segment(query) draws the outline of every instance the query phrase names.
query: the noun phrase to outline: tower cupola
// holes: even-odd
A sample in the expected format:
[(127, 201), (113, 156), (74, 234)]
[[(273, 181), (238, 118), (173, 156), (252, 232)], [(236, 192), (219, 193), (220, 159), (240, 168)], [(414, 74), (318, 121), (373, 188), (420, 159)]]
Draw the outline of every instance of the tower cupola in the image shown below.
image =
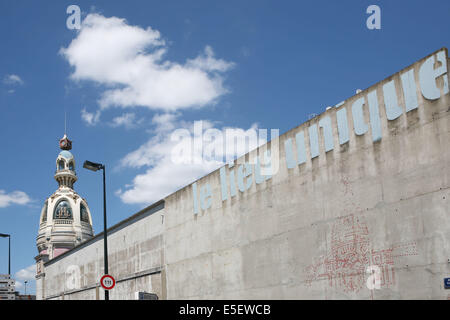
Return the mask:
[[(77, 181), (77, 178), (75, 170), (75, 162), (74, 157), (71, 152), (64, 148), (59, 154), (56, 160), (56, 172), (54, 178), (58, 183), (60, 188), (73, 188), (74, 183)], [(71, 141), (68, 138), (67, 141)], [(61, 141), (60, 144), (61, 146)]]

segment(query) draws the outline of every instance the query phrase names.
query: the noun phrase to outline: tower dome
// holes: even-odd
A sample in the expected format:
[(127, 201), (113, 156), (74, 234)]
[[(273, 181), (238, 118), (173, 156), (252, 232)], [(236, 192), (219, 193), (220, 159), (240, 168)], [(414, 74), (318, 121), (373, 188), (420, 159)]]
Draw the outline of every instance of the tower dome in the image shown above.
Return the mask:
[(40, 225), (37, 238), (37, 247), (39, 254), (37, 258), (39, 269), (39, 261), (51, 259), (69, 250), (78, 244), (93, 237), (92, 220), (87, 201), (73, 190), (73, 186), (77, 179), (75, 168), (75, 159), (71, 151), (72, 143), (65, 134), (60, 141), (61, 150), (56, 159), (56, 171), (54, 177), (60, 187), (46, 200), (40, 214)]

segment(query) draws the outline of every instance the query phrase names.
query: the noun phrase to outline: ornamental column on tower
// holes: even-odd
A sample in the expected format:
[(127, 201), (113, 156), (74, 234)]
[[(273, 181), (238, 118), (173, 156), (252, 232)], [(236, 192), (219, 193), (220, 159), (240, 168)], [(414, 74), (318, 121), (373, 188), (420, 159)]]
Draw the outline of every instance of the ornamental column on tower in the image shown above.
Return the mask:
[(65, 134), (59, 143), (62, 150), (59, 154), (56, 160), (56, 171), (54, 177), (60, 187), (46, 200), (40, 215), (40, 225), (36, 242), (39, 254), (36, 258), (37, 264), (37, 274), (43, 271), (43, 263), (48, 260), (52, 259), (81, 243), (93, 237), (92, 221), (90, 211), (86, 200), (73, 190), (74, 183), (78, 180), (75, 170), (75, 161), (74, 157), (70, 151), (72, 147), (72, 143)]

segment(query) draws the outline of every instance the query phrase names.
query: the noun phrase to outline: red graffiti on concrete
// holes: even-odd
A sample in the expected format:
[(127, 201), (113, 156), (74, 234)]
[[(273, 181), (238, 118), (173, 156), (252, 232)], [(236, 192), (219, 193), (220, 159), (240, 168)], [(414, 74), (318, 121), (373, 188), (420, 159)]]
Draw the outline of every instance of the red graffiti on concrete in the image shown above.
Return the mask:
[(312, 281), (323, 279), (328, 279), (330, 287), (340, 288), (345, 292), (357, 292), (366, 286), (366, 280), (368, 275), (366, 272), (368, 266), (377, 266), (380, 271), (380, 287), (388, 287), (395, 284), (395, 274), (394, 263), (395, 258), (400, 256), (417, 255), (417, 247), (415, 242), (408, 242), (392, 246), (386, 249), (378, 250), (372, 249), (368, 229), (363, 216), (355, 216), (352, 214), (337, 219), (332, 228), (332, 232), (329, 251), (327, 255), (319, 257), (314, 260), (312, 264), (305, 268), (306, 278), (306, 284), (311, 285)]

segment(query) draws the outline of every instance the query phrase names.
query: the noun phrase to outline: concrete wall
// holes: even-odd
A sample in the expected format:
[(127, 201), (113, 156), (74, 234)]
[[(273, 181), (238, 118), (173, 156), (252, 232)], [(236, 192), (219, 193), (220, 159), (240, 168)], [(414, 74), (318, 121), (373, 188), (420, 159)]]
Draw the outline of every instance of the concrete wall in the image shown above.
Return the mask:
[[(248, 190), (238, 191), (234, 197), (227, 183), (227, 199), (223, 201), (220, 169), (194, 182), (199, 191), (211, 187), (211, 202), (196, 211), (194, 205), (200, 196), (191, 184), (164, 199), (164, 209), (122, 227), (109, 236), (111, 274), (117, 279), (123, 279), (111, 293), (113, 298), (130, 299), (139, 290), (156, 293), (163, 299), (446, 299), (449, 294), (443, 288), (443, 278), (450, 276), (450, 203), (450, 97), (448, 91), (448, 72), (428, 82), (422, 79), (431, 74), (423, 66), (438, 56), (434, 53), (396, 74), (346, 100), (344, 104), (329, 110), (281, 136), (279, 140), (280, 154), (279, 170), (264, 182), (256, 183), (255, 165), (244, 183), (250, 181)], [(64, 298), (89, 299), (102, 298), (103, 290), (98, 290), (98, 279), (102, 273), (103, 241), (97, 240), (73, 250), (45, 264), (45, 281), (41, 284), (46, 298)], [(315, 124), (323, 124), (328, 116), (331, 120), (332, 147), (325, 137), (327, 128), (318, 130), (319, 155), (314, 157), (314, 137), (310, 136)], [(67, 270), (73, 265), (80, 266), (82, 291), (67, 290)], [(233, 168), (225, 167), (225, 176), (230, 180), (232, 171), (236, 180), (239, 166), (262, 153), (260, 148), (237, 160)], [(402, 112), (389, 121), (386, 106), (392, 103), (386, 92), (393, 79), (399, 108), (388, 108), (389, 118), (396, 109)], [(348, 142), (338, 127), (337, 112), (346, 109)], [(304, 133), (306, 162), (302, 164), (296, 152), (303, 141), (297, 139), (299, 131)], [(376, 272), (379, 288), (367, 288), (368, 268)], [(406, 87), (402, 76), (413, 69), (414, 85)], [(362, 118), (358, 121), (354, 106), (363, 97)], [(448, 63), (447, 50), (442, 51), (446, 60), (433, 64), (435, 69)], [(438, 88), (438, 98), (426, 98), (434, 87)], [(414, 103), (407, 91), (417, 98), (418, 107), (408, 111)], [(286, 141), (292, 145), (293, 154), (287, 154)], [(362, 135), (360, 130), (365, 124), (368, 128)], [(265, 146), (274, 149), (274, 141)], [(377, 122), (381, 135), (377, 138)]]
[[(197, 181), (197, 189), (208, 184), (212, 190), (211, 207), (194, 215), (193, 187), (189, 186), (166, 198), (166, 220), (164, 233), (168, 299), (177, 299), (446, 299), (449, 293), (443, 289), (443, 278), (450, 276), (450, 201), (450, 98), (443, 88), (443, 77), (436, 79), (442, 97), (433, 101), (424, 98), (419, 80), (419, 70), (426, 58), (413, 65), (419, 108), (406, 112), (400, 73), (392, 76), (349, 99), (340, 107), (331, 109), (280, 137), (281, 157), (279, 172), (258, 186), (253, 180), (250, 189), (231, 198), (228, 188), (228, 199), (222, 202), (220, 172), (216, 171)], [(284, 142), (290, 138), (295, 142), (295, 135), (302, 130), (308, 142), (308, 128), (328, 115), (332, 119), (334, 149), (326, 153), (322, 130), (320, 134), (320, 155), (311, 160), (310, 144), (306, 143), (307, 162), (287, 169)], [(357, 99), (364, 97), (367, 105), (367, 94), (375, 89), (377, 92), (382, 138), (374, 143), (371, 125), (364, 135), (355, 135), (351, 107)], [(382, 86), (394, 79), (402, 113), (396, 120), (387, 120)], [(336, 111), (347, 107), (349, 142), (340, 145), (336, 121)], [(365, 273), (370, 266), (378, 271), (380, 289), (369, 290), (366, 283), (371, 273)], [(256, 151), (239, 159), (237, 163), (243, 163), (256, 156)], [(365, 105), (364, 118), (367, 124), (373, 122)]]
[[(134, 299), (137, 291), (156, 293), (160, 299), (165, 299), (163, 262), (164, 254), (162, 246), (163, 204), (148, 208), (130, 219), (110, 228), (108, 232), (108, 256), (109, 274), (113, 275), (116, 280), (116, 288), (110, 292), (110, 299)], [(45, 277), (38, 282), (44, 283), (45, 291), (43, 295), (46, 299), (104, 299), (104, 291), (99, 285), (99, 280), (104, 273), (103, 246), (103, 235), (99, 234), (92, 240), (50, 261), (45, 264)]]

